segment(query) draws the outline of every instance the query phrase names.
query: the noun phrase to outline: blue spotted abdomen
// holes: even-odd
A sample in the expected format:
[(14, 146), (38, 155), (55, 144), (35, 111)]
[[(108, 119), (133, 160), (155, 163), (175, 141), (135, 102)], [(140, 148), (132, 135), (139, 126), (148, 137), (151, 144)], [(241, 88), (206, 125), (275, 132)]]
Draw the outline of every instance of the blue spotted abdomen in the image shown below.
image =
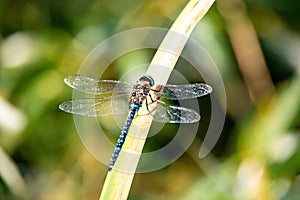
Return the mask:
[(109, 166), (108, 171), (112, 171), (111, 170), (114, 165), (119, 154), (124, 143), (129, 130), (131, 124), (135, 115), (138, 111), (141, 106), (141, 104), (133, 103), (130, 106), (130, 111), (129, 113), (126, 121), (120, 135), (111, 158)]

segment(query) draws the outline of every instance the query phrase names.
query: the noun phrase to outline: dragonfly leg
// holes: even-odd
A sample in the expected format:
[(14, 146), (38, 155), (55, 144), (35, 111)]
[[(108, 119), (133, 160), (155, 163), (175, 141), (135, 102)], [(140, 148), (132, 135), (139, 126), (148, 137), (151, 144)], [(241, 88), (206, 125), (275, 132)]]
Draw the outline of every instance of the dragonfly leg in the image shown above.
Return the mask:
[(151, 91), (158, 92), (160, 92), (163, 87), (164, 86), (160, 86), (160, 88), (158, 89), (151, 89)]
[(148, 113), (152, 115), (153, 112), (157, 109), (158, 105), (156, 105), (152, 110), (147, 110), (150, 112)]
[[(146, 108), (149, 113), (150, 113), (149, 106), (147, 98), (146, 99)], [(150, 94), (149, 95), (149, 96), (152, 102), (154, 102)]]
[[(149, 94), (149, 96), (153, 104), (154, 101), (151, 94)], [(146, 100), (147, 100), (147, 99), (146, 98)]]
[(146, 100), (146, 108), (149, 112), (148, 102), (147, 97)]
[(152, 115), (152, 112), (157, 108), (157, 104), (153, 109), (152, 107), (150, 111), (149, 106), (149, 105), (156, 102), (158, 99), (157, 97), (157, 99), (153, 99), (150, 93), (149, 94), (148, 96), (150, 97), (151, 101), (149, 104), (147, 98), (146, 101), (146, 106), (148, 112), (150, 112), (148, 113)]
[[(157, 97), (155, 100), (153, 99), (151, 94), (149, 93), (148, 97), (149, 96), (151, 101), (150, 105), (151, 104), (157, 101), (158, 99)], [(150, 112), (149, 107), (148, 100), (146, 97), (146, 107), (149, 112), (149, 113), (153, 112), (153, 108)], [(156, 110), (156, 107), (155, 108)]]
[[(156, 87), (155, 88), (151, 88), (152, 94), (154, 95), (155, 99), (156, 100), (160, 99), (160, 98), (162, 95), (163, 90), (164, 86), (160, 85), (156, 85)], [(153, 98), (151, 98), (152, 100), (153, 102)], [(150, 96), (150, 93), (149, 94)]]

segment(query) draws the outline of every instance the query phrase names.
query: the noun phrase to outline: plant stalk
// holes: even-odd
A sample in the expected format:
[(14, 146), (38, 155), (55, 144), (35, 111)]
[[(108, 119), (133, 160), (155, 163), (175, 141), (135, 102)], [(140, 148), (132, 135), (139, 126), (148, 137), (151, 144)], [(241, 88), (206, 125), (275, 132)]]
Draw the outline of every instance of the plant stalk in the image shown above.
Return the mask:
[[(151, 76), (155, 80), (155, 84), (166, 85), (170, 75), (187, 41), (192, 31), (199, 21), (207, 12), (215, 0), (190, 0), (176, 20), (168, 32), (152, 60), (146, 73), (146, 74)], [(101, 193), (100, 200), (105, 200), (109, 199), (116, 200), (120, 200), (127, 199), (134, 176), (136, 168), (144, 146), (152, 121), (152, 117), (148, 115), (141, 115), (134, 119), (128, 133), (127, 137), (113, 169), (108, 173)], [(140, 108), (140, 112), (146, 109), (143, 102), (143, 107)]]

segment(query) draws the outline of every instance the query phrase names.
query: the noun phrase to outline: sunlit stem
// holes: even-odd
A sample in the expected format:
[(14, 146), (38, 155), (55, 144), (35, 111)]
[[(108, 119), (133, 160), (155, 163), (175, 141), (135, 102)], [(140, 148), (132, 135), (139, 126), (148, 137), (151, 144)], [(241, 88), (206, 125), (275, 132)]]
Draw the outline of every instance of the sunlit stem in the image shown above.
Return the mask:
[[(166, 84), (173, 69), (192, 31), (199, 21), (207, 12), (215, 0), (191, 0), (186, 6), (174, 23), (165, 37), (154, 57), (146, 73), (154, 79), (156, 84), (164, 85)], [(135, 172), (146, 139), (151, 125), (152, 119), (149, 115), (142, 115), (135, 118), (131, 126), (125, 143), (112, 171), (108, 172), (100, 198), (101, 200), (114, 199), (118, 200), (127, 199)], [(145, 109), (145, 105), (140, 110), (141, 113)]]

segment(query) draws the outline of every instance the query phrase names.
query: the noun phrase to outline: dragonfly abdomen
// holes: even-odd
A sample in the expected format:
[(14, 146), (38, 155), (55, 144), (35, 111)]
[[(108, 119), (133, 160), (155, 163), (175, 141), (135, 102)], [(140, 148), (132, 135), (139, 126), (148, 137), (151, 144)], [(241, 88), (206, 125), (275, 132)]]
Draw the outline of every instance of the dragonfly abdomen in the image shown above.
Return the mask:
[(142, 104), (132, 103), (130, 106), (130, 111), (129, 113), (126, 121), (120, 135), (111, 158), (109, 166), (108, 171), (111, 171), (114, 165), (121, 150), (124, 143), (129, 130), (131, 124), (135, 115), (138, 111)]

